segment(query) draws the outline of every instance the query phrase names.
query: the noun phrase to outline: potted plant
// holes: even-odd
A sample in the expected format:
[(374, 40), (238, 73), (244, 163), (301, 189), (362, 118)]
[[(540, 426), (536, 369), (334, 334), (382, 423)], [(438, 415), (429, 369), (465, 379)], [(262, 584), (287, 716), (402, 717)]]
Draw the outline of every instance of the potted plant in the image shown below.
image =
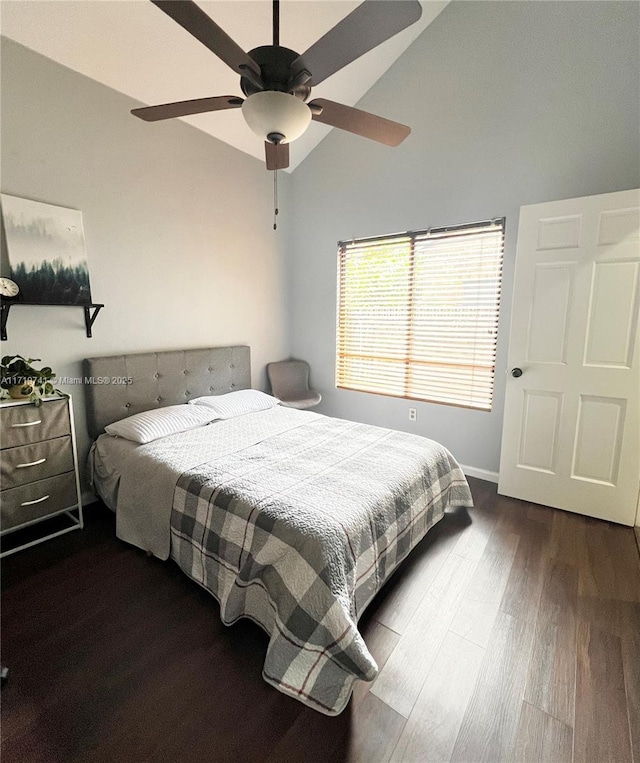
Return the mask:
[(25, 358), (20, 355), (13, 356), (4, 356), (1, 361), (0, 368), (0, 387), (7, 392), (12, 399), (29, 399), (36, 407), (42, 404), (41, 396), (56, 393), (66, 397), (66, 395), (53, 387), (52, 380), (57, 377), (50, 367), (35, 369), (31, 364), (37, 362), (41, 359)]

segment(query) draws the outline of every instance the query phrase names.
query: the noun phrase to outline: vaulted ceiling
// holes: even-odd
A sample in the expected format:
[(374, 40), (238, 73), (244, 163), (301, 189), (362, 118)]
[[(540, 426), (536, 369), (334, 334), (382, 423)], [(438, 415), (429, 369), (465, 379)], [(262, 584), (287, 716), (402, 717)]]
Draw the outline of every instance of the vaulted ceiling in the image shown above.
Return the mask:
[[(147, 0), (1, 0), (2, 34), (55, 61), (148, 105), (219, 95), (241, 95), (238, 77), (211, 52)], [(323, 97), (354, 106), (368, 89), (377, 81), (447, 4), (449, 0), (421, 1), (424, 13), (418, 22), (349, 65), (313, 89), (313, 98)], [(280, 10), (280, 44), (302, 53), (360, 3), (349, 0), (282, 0)], [(272, 42), (271, 4), (268, 0), (198, 0), (198, 4), (246, 51)], [(238, 149), (263, 161), (264, 145), (248, 128), (239, 111), (231, 110), (182, 118), (187, 122)], [(307, 156), (332, 128), (314, 122), (304, 135), (291, 145), (291, 171)], [(380, 115), (394, 120), (393, 113)]]

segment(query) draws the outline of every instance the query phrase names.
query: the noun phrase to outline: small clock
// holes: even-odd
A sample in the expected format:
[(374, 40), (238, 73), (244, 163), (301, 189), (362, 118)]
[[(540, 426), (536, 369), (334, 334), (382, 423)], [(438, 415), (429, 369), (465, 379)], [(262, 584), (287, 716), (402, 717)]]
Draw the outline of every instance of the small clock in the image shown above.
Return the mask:
[(5, 300), (13, 300), (17, 298), (20, 292), (18, 284), (10, 278), (4, 277), (0, 277), (0, 296)]

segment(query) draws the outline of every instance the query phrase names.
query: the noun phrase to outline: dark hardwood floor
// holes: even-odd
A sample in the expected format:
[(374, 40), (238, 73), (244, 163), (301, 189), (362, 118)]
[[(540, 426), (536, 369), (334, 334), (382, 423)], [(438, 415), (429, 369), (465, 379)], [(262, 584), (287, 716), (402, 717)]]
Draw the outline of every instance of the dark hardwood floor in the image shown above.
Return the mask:
[(2, 565), (2, 662), (10, 667), (10, 680), (2, 692), (2, 763), (47, 761), (254, 761), (316, 763), (407, 761), (464, 761), (640, 763), (640, 560), (631, 529), (497, 496), (494, 484), (470, 479), (477, 508), (448, 514), (411, 555), (366, 612), (360, 627), (381, 670), (374, 684), (359, 683), (347, 711), (335, 718), (325, 717), (268, 687), (260, 676), (268, 638), (247, 620), (227, 629), (220, 623), (217, 603), (169, 562), (162, 563), (115, 539), (113, 515), (98, 504), (87, 509), (87, 528), (6, 558)]

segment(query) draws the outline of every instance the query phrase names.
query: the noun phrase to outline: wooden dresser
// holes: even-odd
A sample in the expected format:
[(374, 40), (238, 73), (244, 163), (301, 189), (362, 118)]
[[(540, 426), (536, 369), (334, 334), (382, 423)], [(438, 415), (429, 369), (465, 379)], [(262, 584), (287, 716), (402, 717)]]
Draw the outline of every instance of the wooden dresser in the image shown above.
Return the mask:
[(56, 396), (43, 399), (42, 405), (37, 407), (27, 401), (0, 400), (0, 532), (1, 536), (61, 514), (69, 519), (69, 526), (46, 533), (40, 537), (3, 552), (0, 556), (4, 556), (73, 530), (83, 528), (83, 520), (76, 448), (72, 400)]

